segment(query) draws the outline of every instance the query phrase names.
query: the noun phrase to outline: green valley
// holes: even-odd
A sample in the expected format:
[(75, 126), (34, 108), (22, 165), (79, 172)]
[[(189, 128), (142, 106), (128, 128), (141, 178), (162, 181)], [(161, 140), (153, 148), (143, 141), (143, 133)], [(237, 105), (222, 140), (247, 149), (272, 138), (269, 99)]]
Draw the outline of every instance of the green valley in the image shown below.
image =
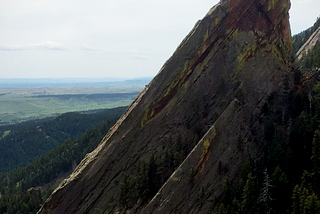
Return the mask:
[(142, 86), (125, 86), (103, 87), (82, 87), (78, 86), (76, 87), (34, 87), (0, 88), (0, 126), (5, 125), (14, 124), (30, 120), (34, 120), (59, 115), (66, 112), (89, 111), (100, 109), (112, 108), (129, 105), (142, 89)]

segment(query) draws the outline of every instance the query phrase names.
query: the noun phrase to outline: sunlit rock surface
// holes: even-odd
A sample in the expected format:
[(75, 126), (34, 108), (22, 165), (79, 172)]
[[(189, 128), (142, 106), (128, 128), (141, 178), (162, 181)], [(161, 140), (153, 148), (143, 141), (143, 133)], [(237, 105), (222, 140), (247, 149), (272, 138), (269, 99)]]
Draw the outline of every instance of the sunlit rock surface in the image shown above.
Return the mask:
[(310, 50), (312, 50), (316, 44), (320, 41), (320, 26), (310, 37), (306, 42), (298, 51), (296, 54), (297, 59), (300, 60), (304, 57), (302, 56), (306, 56)]

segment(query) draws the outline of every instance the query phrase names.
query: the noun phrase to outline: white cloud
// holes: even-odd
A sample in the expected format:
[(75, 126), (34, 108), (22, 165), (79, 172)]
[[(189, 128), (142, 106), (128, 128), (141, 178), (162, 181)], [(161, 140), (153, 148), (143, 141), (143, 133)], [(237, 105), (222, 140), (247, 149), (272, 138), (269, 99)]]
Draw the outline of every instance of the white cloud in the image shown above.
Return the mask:
[(34, 44), (27, 46), (31, 49), (39, 49), (44, 50), (42, 49), (51, 50), (66, 50), (67, 48), (67, 47), (59, 43), (50, 41), (46, 41), (48, 42), (37, 43), (39, 44)]
[(25, 45), (9, 44), (0, 45), (0, 51), (17, 51), (36, 50), (67, 50), (67, 47), (59, 43), (50, 41), (46, 41), (48, 42), (44, 42), (38, 43)]

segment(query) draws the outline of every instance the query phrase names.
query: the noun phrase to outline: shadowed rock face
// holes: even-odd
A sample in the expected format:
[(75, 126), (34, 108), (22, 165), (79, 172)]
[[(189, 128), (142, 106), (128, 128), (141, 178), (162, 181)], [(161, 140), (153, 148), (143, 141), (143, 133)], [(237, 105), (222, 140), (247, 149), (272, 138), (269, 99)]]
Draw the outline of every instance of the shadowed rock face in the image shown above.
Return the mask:
[(291, 39), (288, 13), (290, 6), (289, 0), (221, 0), (219, 4), (213, 7), (201, 21), (197, 22), (194, 28), (179, 46), (174, 54), (165, 64), (158, 74), (141, 93), (97, 148), (82, 161), (73, 173), (55, 191), (38, 213), (109, 213), (126, 210), (116, 201), (120, 191), (120, 184), (126, 176), (134, 172), (139, 162), (148, 159), (153, 154), (156, 162), (163, 158), (165, 148), (179, 139), (189, 153), (181, 165), (167, 179), (153, 199), (145, 204), (136, 204), (128, 213), (209, 213), (214, 209), (215, 198), (221, 194), (222, 181), (225, 176), (237, 180), (239, 171), (248, 158), (259, 156), (264, 145), (261, 109), (270, 93), (281, 90), (283, 78), (288, 70), (288, 54), (291, 48)]

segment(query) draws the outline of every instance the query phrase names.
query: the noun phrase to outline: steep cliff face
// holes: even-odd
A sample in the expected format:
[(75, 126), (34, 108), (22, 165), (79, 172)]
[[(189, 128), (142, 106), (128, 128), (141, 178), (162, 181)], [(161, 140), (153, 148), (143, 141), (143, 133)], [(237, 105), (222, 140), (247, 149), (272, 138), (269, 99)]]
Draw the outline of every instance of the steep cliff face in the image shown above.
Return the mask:
[[(75, 170), (55, 191), (38, 213), (110, 213), (120, 211), (132, 213), (209, 213), (214, 208), (215, 198), (221, 194), (222, 181), (225, 176), (235, 180), (239, 175), (239, 170), (249, 157), (259, 156), (264, 144), (263, 137), (263, 116), (261, 110), (267, 98), (272, 92), (282, 90), (282, 81), (288, 70), (288, 56), (291, 46), (291, 39), (288, 13), (290, 6), (289, 0), (221, 0), (202, 20), (198, 22), (157, 75), (141, 93), (95, 151), (88, 155)], [(152, 200), (143, 203), (140, 199), (130, 205), (120, 204), (118, 199), (124, 179), (135, 173), (141, 162), (154, 158), (155, 164), (163, 161), (167, 150), (181, 143), (183, 150), (187, 155), (181, 165), (172, 173), (162, 169), (164, 176), (157, 193), (150, 196)]]

